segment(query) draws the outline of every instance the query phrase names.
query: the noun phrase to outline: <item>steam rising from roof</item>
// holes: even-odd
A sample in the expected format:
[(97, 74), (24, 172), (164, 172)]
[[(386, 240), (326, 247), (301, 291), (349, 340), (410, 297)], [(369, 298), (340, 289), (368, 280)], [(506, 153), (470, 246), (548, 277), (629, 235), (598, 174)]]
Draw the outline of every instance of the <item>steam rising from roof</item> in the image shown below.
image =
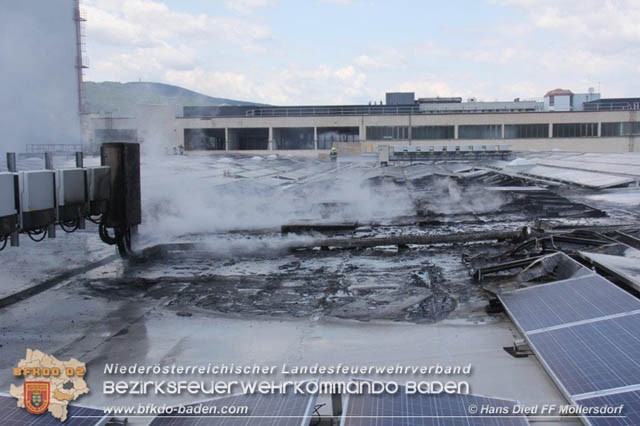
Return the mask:
[(21, 1), (2, 2), (0, 17), (0, 71), (2, 86), (0, 93), (0, 151), (23, 151), (27, 143), (81, 144), (81, 129), (79, 120), (76, 69), (76, 39), (73, 0), (25, 0)]

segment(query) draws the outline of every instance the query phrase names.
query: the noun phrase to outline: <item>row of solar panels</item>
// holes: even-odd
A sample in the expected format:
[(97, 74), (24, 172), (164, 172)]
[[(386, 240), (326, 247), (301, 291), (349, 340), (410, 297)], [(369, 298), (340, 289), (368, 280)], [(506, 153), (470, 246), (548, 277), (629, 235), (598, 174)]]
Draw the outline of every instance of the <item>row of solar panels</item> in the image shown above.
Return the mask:
[(28, 232), (56, 223), (62, 223), (79, 219), (88, 215), (98, 215), (106, 212), (106, 205), (110, 195), (110, 168), (106, 166), (97, 167), (50, 170), (27, 171), (15, 173), (6, 172), (0, 173), (0, 238), (17, 230)]
[[(531, 349), (565, 396), (575, 404), (597, 407), (613, 402), (626, 405), (622, 417), (611, 418), (583, 417), (583, 422), (588, 425), (640, 425), (640, 318), (640, 300), (602, 277), (581, 266), (573, 278), (533, 286), (501, 294), (499, 298), (510, 316), (527, 341)], [(554, 254), (567, 257), (567, 261), (575, 262), (563, 254)]]
[(581, 258), (587, 261), (610, 274), (614, 275), (619, 280), (635, 290), (640, 292), (640, 250), (632, 248), (620, 244), (618, 245), (610, 245), (609, 247), (615, 250), (615, 248), (621, 248), (621, 253), (617, 254), (585, 252), (581, 251), (577, 253)]
[(634, 182), (633, 178), (618, 176), (597, 172), (539, 165), (532, 166), (507, 168), (513, 170), (517, 175), (552, 181), (581, 186), (593, 189), (602, 189), (627, 185)]
[(502, 145), (451, 145), (447, 146), (441, 145), (436, 145), (422, 146), (418, 145), (404, 146), (392, 146), (394, 154), (403, 153), (430, 152), (432, 153), (447, 152), (451, 153), (453, 152), (464, 153), (475, 152), (473, 153), (486, 152), (510, 152), (510, 145), (500, 144)]
[[(521, 414), (514, 414), (515, 401), (473, 395), (451, 394), (426, 395), (416, 394), (407, 394), (405, 388), (401, 386), (396, 394), (358, 394), (345, 397), (344, 408), (340, 421), (341, 426), (385, 425), (394, 426), (421, 426), (486, 425), (525, 426), (529, 424), (525, 416)], [(223, 407), (248, 407), (248, 413), (231, 416), (191, 416), (172, 413), (155, 417), (148, 422), (149, 426), (207, 426), (307, 426), (311, 423), (317, 395), (309, 395), (289, 393), (268, 395), (239, 395), (203, 401), (192, 405), (204, 405), (211, 410), (214, 406), (218, 412)], [(25, 410), (16, 406), (16, 400), (8, 396), (0, 396), (0, 417), (3, 421), (2, 425), (17, 426), (45, 426), (61, 424), (50, 415), (32, 415)], [(84, 407), (69, 406), (68, 420), (64, 424), (68, 426), (101, 426), (107, 424), (110, 417), (101, 410)], [(475, 410), (480, 407), (508, 407), (509, 414), (489, 415)], [(497, 408), (494, 412), (502, 411)]]
[(639, 177), (640, 175), (640, 165), (629, 165), (610, 163), (602, 163), (590, 162), (583, 160), (558, 160), (536, 159), (536, 163), (540, 165), (562, 168), (599, 172), (610, 173), (618, 175), (629, 175)]

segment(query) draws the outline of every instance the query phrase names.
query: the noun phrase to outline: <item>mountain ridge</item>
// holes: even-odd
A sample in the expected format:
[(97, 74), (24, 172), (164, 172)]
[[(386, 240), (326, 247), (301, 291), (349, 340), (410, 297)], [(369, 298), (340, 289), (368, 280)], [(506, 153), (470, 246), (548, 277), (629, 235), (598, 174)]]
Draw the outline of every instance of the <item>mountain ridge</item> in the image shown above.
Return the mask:
[(102, 82), (85, 81), (83, 84), (85, 108), (89, 113), (105, 115), (120, 116), (135, 116), (135, 105), (140, 104), (150, 104), (173, 105), (181, 114), (183, 106), (239, 105), (265, 105), (257, 103), (209, 96), (195, 91), (178, 86), (163, 83), (151, 82), (129, 82), (125, 83), (108, 81)]

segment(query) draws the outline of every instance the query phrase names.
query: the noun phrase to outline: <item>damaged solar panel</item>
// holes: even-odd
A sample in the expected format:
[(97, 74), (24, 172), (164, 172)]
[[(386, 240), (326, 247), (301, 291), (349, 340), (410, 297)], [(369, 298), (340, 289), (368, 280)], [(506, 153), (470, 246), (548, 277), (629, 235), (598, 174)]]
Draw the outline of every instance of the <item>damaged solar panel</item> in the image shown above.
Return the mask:
[(588, 171), (577, 170), (535, 165), (536, 166), (530, 166), (518, 168), (507, 168), (521, 176), (529, 176), (541, 179), (561, 182), (593, 189), (601, 189), (627, 185), (634, 182), (632, 178), (616, 176)]
[(586, 252), (584, 251), (579, 252), (580, 256), (603, 269), (616, 276), (628, 285), (640, 291), (640, 251), (630, 248), (626, 251), (632, 251), (636, 255), (626, 256), (620, 256), (607, 254)]

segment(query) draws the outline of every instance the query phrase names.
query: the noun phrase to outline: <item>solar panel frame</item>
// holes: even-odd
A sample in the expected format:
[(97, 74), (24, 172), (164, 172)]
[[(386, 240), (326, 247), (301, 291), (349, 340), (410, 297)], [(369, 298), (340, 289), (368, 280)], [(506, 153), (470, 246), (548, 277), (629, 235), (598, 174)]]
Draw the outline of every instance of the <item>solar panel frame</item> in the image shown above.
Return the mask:
[[(317, 394), (302, 395), (272, 394), (265, 395), (259, 394), (240, 394), (200, 401), (183, 405), (190, 406), (205, 404), (211, 407), (220, 404), (227, 406), (249, 406), (250, 411), (248, 415), (236, 416), (229, 415), (207, 416), (183, 415), (179, 417), (164, 415), (156, 416), (149, 422), (149, 426), (203, 426), (207, 425), (224, 426), (274, 426), (278, 425), (289, 426), (307, 426), (312, 418), (314, 406), (317, 399)], [(280, 403), (286, 403), (292, 396), (304, 398), (304, 413), (300, 416), (293, 416), (287, 417), (274, 414), (255, 414), (255, 408), (261, 404), (251, 406), (250, 399), (286, 398)], [(282, 412), (286, 407), (279, 407), (278, 412)]]
[[(634, 336), (632, 330), (640, 330), (640, 313), (560, 328), (528, 335), (528, 344), (568, 399), (572, 400), (590, 392), (602, 391), (640, 384), (640, 360), (636, 361), (628, 356), (629, 353), (640, 353), (640, 337)], [(570, 354), (579, 354), (580, 359), (571, 357)], [(594, 336), (601, 340), (593, 340)], [(627, 359), (622, 360), (620, 354)]]
[[(347, 395), (341, 420), (340, 426), (370, 426), (373, 418), (376, 426), (433, 426), (464, 425), (468, 426), (479, 425), (495, 426), (528, 425), (528, 421), (525, 415), (515, 415), (507, 416), (503, 415), (489, 416), (480, 413), (470, 414), (468, 408), (472, 405), (479, 407), (487, 405), (506, 407), (512, 407), (518, 404), (517, 401), (486, 397), (479, 395), (449, 394), (426, 395), (420, 394), (407, 395), (403, 386), (399, 386), (401, 390), (396, 394), (366, 395)], [(376, 413), (364, 412), (366, 406), (360, 406), (357, 413), (350, 412), (356, 405), (352, 402), (359, 398), (363, 398), (368, 402), (375, 401)], [(394, 412), (394, 398), (399, 399), (395, 404), (400, 406), (400, 411)], [(415, 415), (405, 415), (404, 413), (419, 412)], [(391, 408), (389, 412), (389, 401), (391, 401)], [(384, 405), (386, 400), (388, 406)]]
[[(18, 407), (16, 398), (4, 393), (0, 395), (0, 417), (3, 426), (58, 426), (62, 424), (59, 419), (55, 418), (49, 413), (38, 415), (31, 414), (23, 408)], [(68, 418), (63, 424), (66, 426), (99, 426), (105, 424), (110, 417), (104, 414), (104, 410), (84, 406), (72, 405), (68, 405)], [(90, 417), (79, 417), (77, 416), (92, 416)]]
[[(497, 295), (510, 316), (523, 332), (528, 333), (545, 328), (563, 326), (577, 322), (596, 319), (613, 315), (636, 312), (640, 311), (640, 301), (601, 276), (594, 274), (528, 287)], [(568, 298), (576, 299), (583, 303), (566, 304)]]

